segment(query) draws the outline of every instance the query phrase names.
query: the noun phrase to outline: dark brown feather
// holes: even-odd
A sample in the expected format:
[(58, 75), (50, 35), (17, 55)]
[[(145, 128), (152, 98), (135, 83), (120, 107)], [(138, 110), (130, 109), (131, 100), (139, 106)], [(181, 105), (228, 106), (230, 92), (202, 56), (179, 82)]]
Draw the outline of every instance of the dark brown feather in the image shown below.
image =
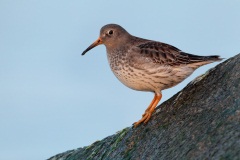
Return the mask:
[(143, 54), (147, 57), (151, 58), (154, 63), (158, 63), (172, 66), (176, 66), (184, 64), (189, 64), (202, 62), (207, 61), (215, 61), (222, 60), (218, 57), (220, 56), (199, 56), (183, 52), (179, 49), (175, 47), (165, 43), (149, 41), (147, 42), (139, 45), (137, 46), (141, 51), (139, 52)]

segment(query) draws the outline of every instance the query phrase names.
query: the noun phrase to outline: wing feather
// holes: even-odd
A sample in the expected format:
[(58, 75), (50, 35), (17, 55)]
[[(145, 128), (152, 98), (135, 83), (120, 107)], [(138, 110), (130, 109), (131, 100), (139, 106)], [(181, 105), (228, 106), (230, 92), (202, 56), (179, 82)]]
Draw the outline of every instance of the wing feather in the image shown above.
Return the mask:
[(142, 43), (136, 46), (140, 49), (140, 53), (143, 54), (144, 57), (149, 59), (152, 60), (153, 63), (163, 64), (165, 65), (176, 66), (189, 64), (202, 62), (207, 61), (215, 61), (220, 60), (219, 56), (199, 56), (183, 52), (179, 49), (175, 47), (165, 43), (158, 42), (152, 41), (147, 41), (149, 42)]

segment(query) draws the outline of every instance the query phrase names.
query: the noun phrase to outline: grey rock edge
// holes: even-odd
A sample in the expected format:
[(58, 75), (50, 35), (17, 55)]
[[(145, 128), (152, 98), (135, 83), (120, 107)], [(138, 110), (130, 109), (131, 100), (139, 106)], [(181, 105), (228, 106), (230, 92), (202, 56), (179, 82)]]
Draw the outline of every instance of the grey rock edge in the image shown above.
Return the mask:
[(187, 85), (184, 89), (162, 104), (158, 106), (150, 121), (145, 125), (141, 125), (136, 128), (128, 127), (119, 132), (100, 141), (97, 141), (89, 146), (64, 152), (49, 158), (49, 160), (120, 160), (126, 159), (137, 160), (172, 159), (240, 159), (240, 53), (234, 57), (229, 59), (210, 70)]

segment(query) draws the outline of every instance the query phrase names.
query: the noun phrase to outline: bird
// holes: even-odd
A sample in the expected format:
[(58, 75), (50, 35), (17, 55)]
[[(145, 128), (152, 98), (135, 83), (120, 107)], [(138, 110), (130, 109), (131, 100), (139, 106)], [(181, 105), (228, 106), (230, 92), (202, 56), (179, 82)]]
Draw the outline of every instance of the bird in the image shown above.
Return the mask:
[(154, 97), (150, 104), (145, 111), (141, 119), (133, 124), (134, 128), (143, 123), (146, 124), (150, 119), (157, 105), (162, 97), (162, 90), (170, 88), (180, 83), (195, 71), (199, 67), (210, 63), (223, 60), (218, 55), (202, 56), (192, 54), (184, 52), (177, 48), (169, 44), (137, 37), (130, 34), (124, 28), (117, 24), (107, 24), (101, 28), (99, 38), (86, 49), (82, 53), (83, 56), (84, 54), (93, 48), (101, 44), (104, 44), (106, 48), (108, 62), (112, 71), (119, 81), (123, 83), (126, 86), (134, 90), (141, 91), (145, 91), (154, 93)]

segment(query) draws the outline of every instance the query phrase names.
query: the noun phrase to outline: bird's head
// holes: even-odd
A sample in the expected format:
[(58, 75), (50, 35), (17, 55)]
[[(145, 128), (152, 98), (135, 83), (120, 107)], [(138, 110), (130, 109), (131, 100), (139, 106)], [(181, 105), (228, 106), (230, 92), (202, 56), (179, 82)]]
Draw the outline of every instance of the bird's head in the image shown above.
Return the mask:
[(83, 51), (82, 55), (83, 55), (90, 50), (95, 47), (101, 44), (103, 44), (108, 48), (106, 49), (116, 48), (117, 46), (121, 46), (121, 44), (126, 44), (125, 40), (127, 40), (130, 35), (125, 29), (120, 26), (116, 24), (109, 24), (104, 26), (103, 26), (100, 31), (100, 35), (98, 39), (93, 43), (85, 50)]

